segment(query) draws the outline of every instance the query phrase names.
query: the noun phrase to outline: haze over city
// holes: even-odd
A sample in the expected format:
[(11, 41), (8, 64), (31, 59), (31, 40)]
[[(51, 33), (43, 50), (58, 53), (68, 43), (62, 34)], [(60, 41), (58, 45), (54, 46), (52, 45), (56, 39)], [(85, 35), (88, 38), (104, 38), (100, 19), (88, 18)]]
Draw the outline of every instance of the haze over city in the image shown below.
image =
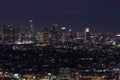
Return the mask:
[(8, 24), (13, 25), (19, 27), (21, 31), (24, 31), (27, 25), (28, 20), (30, 19), (34, 20), (34, 27), (36, 31), (36, 32), (41, 30), (42, 27), (49, 27), (53, 24), (59, 24), (60, 27), (65, 26), (74, 30), (72, 31), (83, 31), (86, 26), (90, 28), (92, 31), (93, 32), (111, 32), (118, 33), (120, 24), (119, 22), (120, 18), (120, 9), (119, 11), (120, 6), (119, 3), (120, 1), (116, 0), (117, 1), (109, 0), (110, 1), (102, 0), (73, 0), (75, 1), (71, 0), (1, 0), (0, 3), (0, 11), (1, 9), (0, 18), (0, 31), (3, 31), (1, 30), (4, 24)]

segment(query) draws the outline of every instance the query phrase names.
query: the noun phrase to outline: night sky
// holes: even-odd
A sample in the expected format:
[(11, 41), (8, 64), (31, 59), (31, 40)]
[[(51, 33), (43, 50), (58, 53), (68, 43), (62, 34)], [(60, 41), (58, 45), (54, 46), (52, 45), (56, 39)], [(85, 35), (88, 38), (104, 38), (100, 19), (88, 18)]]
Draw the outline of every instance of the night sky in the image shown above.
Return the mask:
[(34, 27), (36, 31), (40, 31), (42, 27), (49, 27), (53, 24), (55, 23), (59, 24), (59, 27), (65, 26), (72, 29), (74, 31), (84, 31), (82, 30), (86, 27), (89, 27), (91, 30), (91, 32), (120, 32), (120, 0), (0, 0), (0, 32), (4, 24), (9, 24), (14, 25), (20, 28), (21, 31), (25, 30), (26, 27), (29, 19), (33, 19), (34, 21)]

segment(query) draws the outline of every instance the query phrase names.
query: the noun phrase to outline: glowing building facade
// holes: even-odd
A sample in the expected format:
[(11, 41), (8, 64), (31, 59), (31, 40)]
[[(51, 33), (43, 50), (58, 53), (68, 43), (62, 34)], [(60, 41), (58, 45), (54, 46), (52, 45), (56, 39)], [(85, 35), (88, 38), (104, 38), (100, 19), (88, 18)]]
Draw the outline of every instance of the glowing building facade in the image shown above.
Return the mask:
[(85, 28), (85, 40), (88, 40), (89, 42), (90, 38), (90, 32), (89, 28)]
[(61, 42), (63, 43), (67, 41), (66, 36), (66, 27), (61, 27)]

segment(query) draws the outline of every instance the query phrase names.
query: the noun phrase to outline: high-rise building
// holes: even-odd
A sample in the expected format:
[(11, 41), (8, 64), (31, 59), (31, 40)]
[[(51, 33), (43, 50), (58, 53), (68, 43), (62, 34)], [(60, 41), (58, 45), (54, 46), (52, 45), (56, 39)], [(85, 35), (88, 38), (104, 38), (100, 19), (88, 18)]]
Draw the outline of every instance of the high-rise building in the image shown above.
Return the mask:
[(14, 26), (8, 25), (4, 25), (3, 30), (3, 42), (6, 43), (14, 43), (18, 41), (19, 35), (19, 29)]
[(50, 31), (51, 37), (51, 41), (52, 43), (56, 43), (58, 40), (58, 24), (53, 24), (53, 26), (52, 26)]
[(71, 29), (70, 28), (67, 36), (67, 41), (69, 42), (73, 42), (74, 37)]
[(89, 42), (90, 38), (90, 32), (89, 28), (85, 28), (85, 40), (88, 40)]
[(42, 31), (43, 35), (43, 39), (45, 43), (48, 43), (49, 41), (49, 37), (50, 33), (49, 35), (49, 29), (47, 28), (43, 28)]
[(62, 43), (66, 42), (67, 41), (66, 36), (66, 27), (61, 27), (61, 39)]
[(34, 33), (33, 24), (33, 20), (29, 20), (29, 23), (27, 27), (25, 35), (26, 35), (25, 38), (26, 36), (26, 40), (31, 41), (35, 40), (34, 39)]

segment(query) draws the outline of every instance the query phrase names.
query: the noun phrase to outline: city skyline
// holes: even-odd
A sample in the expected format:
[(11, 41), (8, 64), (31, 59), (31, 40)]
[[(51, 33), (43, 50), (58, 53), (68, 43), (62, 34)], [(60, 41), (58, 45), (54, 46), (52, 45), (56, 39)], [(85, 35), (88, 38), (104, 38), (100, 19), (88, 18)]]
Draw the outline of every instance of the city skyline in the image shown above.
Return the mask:
[[(63, 28), (61, 27), (65, 27), (67, 31), (71, 30), (73, 33), (80, 32), (84, 32), (86, 28), (89, 28), (91, 33), (110, 33), (119, 34), (119, 32), (113, 32), (109, 31), (105, 32), (104, 31), (100, 32), (99, 29), (95, 28), (93, 28), (89, 25), (84, 25), (80, 26), (76, 31), (74, 28), (75, 27), (72, 27), (68, 24), (62, 24), (64, 25), (60, 24), (56, 24), (56, 23), (48, 25), (47, 24), (41, 25), (40, 25), (38, 30), (38, 27), (34, 26), (39, 24), (34, 24), (34, 20), (31, 19), (27, 21), (26, 24), (25, 26), (24, 24), (24, 27), (17, 26), (16, 24), (5, 24), (1, 26), (3, 27), (0, 27), (0, 33), (3, 33), (4, 26), (11, 26), (15, 27), (19, 29), (20, 33), (25, 33), (25, 32), (29, 25), (29, 21), (32, 20), (33, 22), (32, 21), (34, 32), (35, 34), (42, 31), (42, 30), (46, 28), (51, 29), (51, 28), (54, 24), (57, 25), (59, 31)], [(108, 28), (108, 30), (109, 30), (109, 29)]]
[(3, 80), (120, 80), (120, 0), (0, 0), (0, 79)]
[(70, 27), (74, 32), (81, 31), (87, 26), (91, 28), (90, 29), (94, 30), (91, 32), (111, 32), (118, 33), (119, 31), (119, 25), (120, 27), (119, 21), (120, 17), (119, 12), (120, 14), (119, 7), (120, 9), (119, 1), (108, 1), (102, 0), (98, 1), (96, 0), (88, 1), (90, 0), (78, 1), (70, 1), (72, 0), (66, 1), (61, 0), (55, 1), (56, 0), (48, 1), (50, 0), (38, 1), (31, 0), (27, 1), (19, 0), (20, 1), (13, 0), (7, 1), (9, 0), (1, 0), (0, 5), (1, 14), (0, 23), (0, 32), (2, 28), (2, 25), (7, 24), (18, 26), (23, 32), (24, 28), (26, 28), (28, 20), (30, 19), (34, 20), (34, 25), (35, 30), (39, 30), (37, 32), (41, 30), (42, 27), (49, 27), (53, 24), (59, 24), (61, 28), (63, 26)]

